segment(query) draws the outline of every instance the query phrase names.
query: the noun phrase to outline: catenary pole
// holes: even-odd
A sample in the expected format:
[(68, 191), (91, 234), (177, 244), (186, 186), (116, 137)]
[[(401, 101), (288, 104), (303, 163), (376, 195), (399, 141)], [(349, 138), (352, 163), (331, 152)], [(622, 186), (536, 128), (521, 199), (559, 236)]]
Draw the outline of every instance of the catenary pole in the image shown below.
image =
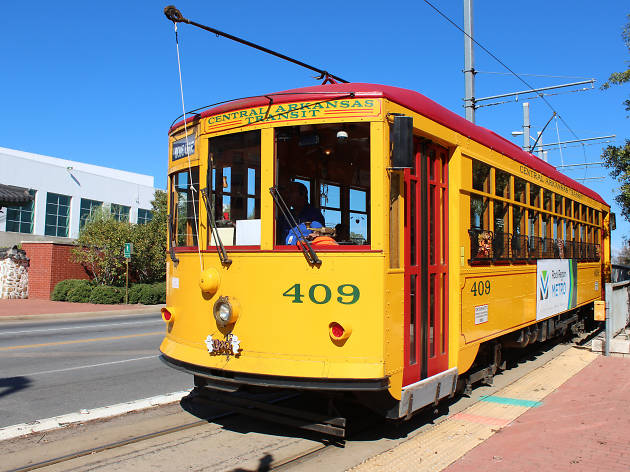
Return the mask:
[(475, 77), (473, 43), (473, 0), (464, 0), (464, 4), (465, 58), (465, 118), (475, 124), (475, 110), (476, 106), (474, 96), (475, 92), (474, 81)]

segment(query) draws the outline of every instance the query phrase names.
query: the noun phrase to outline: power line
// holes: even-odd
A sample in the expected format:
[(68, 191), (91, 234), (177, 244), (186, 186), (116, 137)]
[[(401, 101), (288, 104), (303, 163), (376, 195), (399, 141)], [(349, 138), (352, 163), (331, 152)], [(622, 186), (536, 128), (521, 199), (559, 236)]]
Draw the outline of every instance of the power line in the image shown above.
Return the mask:
[[(531, 89), (536, 89), (515, 72), (495, 55), (467, 33), (449, 17), (430, 2), (427, 0), (422, 0), (433, 9), (441, 16), (454, 26), (478, 46), (506, 69), (520, 81)], [(548, 100), (543, 96), (540, 97), (554, 113), (555, 113), (565, 126), (576, 139), (580, 139), (577, 135), (563, 118), (554, 108)]]

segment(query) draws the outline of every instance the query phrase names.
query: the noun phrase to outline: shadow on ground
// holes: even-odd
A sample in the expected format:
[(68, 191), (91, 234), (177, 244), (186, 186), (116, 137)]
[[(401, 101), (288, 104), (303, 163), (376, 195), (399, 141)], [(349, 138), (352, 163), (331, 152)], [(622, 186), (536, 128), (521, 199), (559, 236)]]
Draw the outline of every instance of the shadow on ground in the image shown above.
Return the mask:
[(29, 388), (32, 382), (28, 377), (19, 376), (19, 377), (0, 378), (0, 398), (13, 394), (25, 389)]

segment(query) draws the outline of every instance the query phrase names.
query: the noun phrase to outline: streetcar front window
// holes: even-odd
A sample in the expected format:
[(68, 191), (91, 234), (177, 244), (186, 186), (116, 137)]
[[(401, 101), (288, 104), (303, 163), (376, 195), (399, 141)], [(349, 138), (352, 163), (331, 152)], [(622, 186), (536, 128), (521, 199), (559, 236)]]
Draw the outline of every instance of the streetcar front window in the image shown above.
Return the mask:
[(370, 245), (370, 123), (336, 123), (331, 124), (279, 127), (275, 129), (276, 158), (275, 181), (281, 195), (290, 208), (294, 222), (287, 221), (282, 212), (276, 210), (276, 228), (275, 245), (293, 245), (297, 242), (292, 237), (291, 227), (293, 223), (304, 224), (310, 238), (317, 244), (325, 242), (327, 247)]
[[(261, 163), (261, 134), (259, 130), (254, 130), (211, 138), (209, 142), (208, 173), (208, 182), (210, 202), (213, 211), (207, 218), (214, 216), (217, 231), (223, 245), (230, 246), (261, 246), (260, 191)], [(214, 237), (208, 232), (208, 246), (215, 246)]]

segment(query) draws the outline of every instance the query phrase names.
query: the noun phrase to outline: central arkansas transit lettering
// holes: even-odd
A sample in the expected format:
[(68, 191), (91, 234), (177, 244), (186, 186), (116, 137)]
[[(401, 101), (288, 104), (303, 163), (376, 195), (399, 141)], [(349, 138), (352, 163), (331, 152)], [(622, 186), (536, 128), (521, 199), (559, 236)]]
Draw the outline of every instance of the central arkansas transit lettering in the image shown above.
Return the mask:
[(574, 197), (582, 197), (581, 193), (558, 182), (524, 165), (519, 166), (519, 171), (523, 174), (531, 178), (539, 181), (557, 190), (565, 193)]
[(380, 100), (370, 99), (344, 99), (324, 101), (292, 103), (258, 107), (215, 115), (207, 118), (205, 123), (207, 132), (215, 131), (233, 126), (243, 126), (260, 122), (294, 121), (296, 120), (334, 118), (353, 117), (377, 117), (380, 113)]

